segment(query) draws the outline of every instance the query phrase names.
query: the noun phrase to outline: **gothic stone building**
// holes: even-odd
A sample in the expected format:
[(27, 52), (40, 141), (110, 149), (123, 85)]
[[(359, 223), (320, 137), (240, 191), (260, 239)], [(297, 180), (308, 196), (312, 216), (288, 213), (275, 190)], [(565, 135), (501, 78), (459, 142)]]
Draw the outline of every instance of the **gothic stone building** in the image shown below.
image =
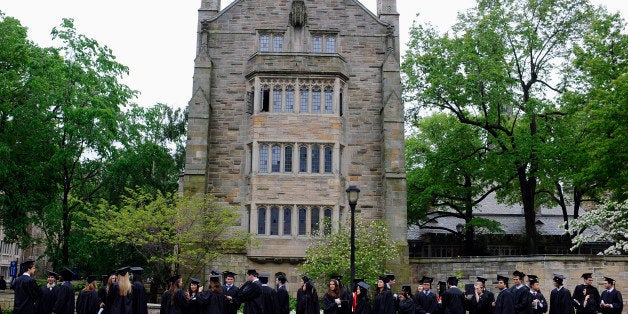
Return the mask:
[(406, 187), (404, 162), (404, 125), (401, 95), (398, 17), (395, 0), (378, 0), (377, 16), (356, 0), (236, 0), (220, 11), (220, 0), (203, 0), (199, 11), (197, 52), (193, 84), (193, 95), (189, 103), (189, 123), (185, 172), (182, 181), (182, 190), (187, 193), (210, 192), (241, 208), (241, 226), (254, 235), (257, 245), (251, 245), (245, 254), (233, 255), (213, 267), (242, 274), (246, 268), (255, 268), (261, 272), (283, 271), (289, 274), (289, 282), (296, 283), (297, 267), (304, 259), (309, 236), (314, 234), (328, 221), (332, 221), (331, 233), (349, 221), (350, 213), (345, 190), (351, 184), (361, 189), (357, 215), (370, 219), (385, 219), (389, 224), (394, 238), (402, 243), (400, 264), (407, 264)]

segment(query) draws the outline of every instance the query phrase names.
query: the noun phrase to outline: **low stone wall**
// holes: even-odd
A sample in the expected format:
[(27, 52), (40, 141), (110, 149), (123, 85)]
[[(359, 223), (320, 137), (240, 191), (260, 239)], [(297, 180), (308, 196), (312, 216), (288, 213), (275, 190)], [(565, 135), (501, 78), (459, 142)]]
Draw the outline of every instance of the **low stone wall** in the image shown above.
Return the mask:
[[(624, 297), (624, 308), (623, 313), (628, 313), (628, 256), (555, 255), (534, 256), (467, 257), (451, 258), (410, 258), (410, 280), (415, 290), (418, 279), (424, 276), (433, 277), (435, 281), (445, 281), (448, 276), (456, 276), (461, 278), (459, 286), (463, 288), (465, 283), (474, 283), (477, 276), (488, 278), (486, 285), (488, 289), (496, 293), (496, 274), (512, 277), (513, 270), (518, 270), (528, 274), (533, 274), (539, 276), (539, 281), (541, 285), (541, 289), (549, 300), (549, 294), (553, 287), (552, 282), (553, 274), (560, 274), (565, 275), (564, 286), (573, 292), (574, 287), (582, 282), (581, 275), (587, 272), (593, 273), (594, 284), (601, 292), (603, 288), (603, 277), (607, 276), (616, 280), (616, 287)], [(398, 280), (398, 285), (406, 283)]]

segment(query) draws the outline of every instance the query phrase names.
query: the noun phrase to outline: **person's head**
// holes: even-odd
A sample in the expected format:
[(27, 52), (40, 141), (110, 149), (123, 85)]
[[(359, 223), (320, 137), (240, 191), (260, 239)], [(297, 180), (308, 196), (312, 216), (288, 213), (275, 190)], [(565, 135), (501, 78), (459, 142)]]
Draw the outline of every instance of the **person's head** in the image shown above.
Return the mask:
[(230, 271), (226, 271), (223, 273), (225, 277), (225, 284), (230, 286), (234, 284), (235, 278), (235, 273), (234, 273)]
[(310, 281), (310, 279), (307, 275), (303, 275), (301, 278), (301, 287), (305, 288), (306, 284), (306, 283)]
[(580, 277), (582, 278), (585, 285), (591, 285), (593, 284), (593, 280), (592, 273), (585, 273)]
[(276, 280), (275, 282), (277, 286), (283, 285), (287, 282), (287, 278), (285, 273), (281, 272), (278, 272), (275, 274)]
[(363, 297), (368, 298), (368, 289), (371, 287), (363, 281), (361, 281), (356, 284), (356, 295), (360, 296), (358, 297)]
[(60, 281), (64, 282), (65, 281), (71, 281), (74, 275), (74, 274), (69, 268), (65, 267), (59, 271), (59, 275)]
[(377, 285), (377, 291), (378, 293), (384, 290), (385, 290), (386, 286), (386, 280), (385, 276), (381, 276), (378, 278)]
[(48, 271), (47, 282), (47, 284), (52, 285), (57, 281), (58, 275), (58, 274), (52, 271)]
[(502, 290), (508, 287), (508, 279), (507, 277), (498, 275), (497, 278), (497, 286), (499, 290)]
[(559, 287), (563, 285), (563, 281), (565, 277), (563, 275), (555, 274), (554, 273), (553, 279), (553, 283), (554, 287), (558, 288)]
[(387, 274), (386, 277), (386, 283), (390, 286), (392, 287), (393, 286), (396, 284), (396, 279), (394, 274)]
[(450, 286), (457, 286), (458, 282), (458, 278), (454, 277), (455, 276), (451, 276), (447, 278), (447, 285)]
[(198, 293), (199, 288), (200, 280), (196, 278), (190, 278), (190, 285), (189, 289), (190, 293)]
[(253, 281), (257, 278), (258, 274), (256, 270), (254, 269), (251, 269), (247, 270), (247, 281)]
[(539, 280), (538, 282), (538, 277), (529, 275), (529, 277), (528, 275), (529, 281), (530, 289), (534, 291), (539, 291), (540, 287)]
[(433, 283), (433, 278), (428, 277), (424, 276), (421, 281), (422, 283), (422, 287), (423, 291), (428, 291), (431, 289), (432, 281)]
[(82, 291), (84, 292), (93, 291), (97, 290), (96, 281), (96, 276), (91, 275), (86, 278), (86, 284), (83, 290)]
[(36, 269), (35, 262), (31, 260), (29, 260), (24, 262), (20, 265), (23, 272), (23, 273), (27, 273), (31, 276), (35, 273)]
[(222, 294), (222, 286), (220, 280), (220, 276), (216, 275), (211, 275), (209, 279), (209, 287), (210, 291), (211, 291), (218, 294)]
[(339, 289), (340, 289), (338, 280), (334, 279), (330, 279), (330, 280), (328, 283), (328, 293), (335, 296), (339, 295)]
[(124, 267), (122, 268), (117, 270), (117, 282), (119, 289), (119, 295), (122, 296), (126, 296), (130, 294), (132, 286), (129, 278), (130, 276), (130, 267)]
[(486, 278), (480, 277), (476, 277), (477, 279), (475, 285), (476, 286), (483, 290), (485, 289), (485, 284), (487, 280)]
[(614, 287), (614, 283), (615, 283), (614, 279), (608, 277), (604, 277), (604, 281), (603, 283), (606, 290), (608, 290)]
[(143, 268), (141, 267), (131, 267), (131, 276), (133, 281), (136, 282), (136, 281), (143, 282), (142, 276), (143, 270)]
[(108, 278), (107, 282), (107, 286), (110, 286), (117, 282), (117, 275), (115, 273), (111, 273)]
[(517, 286), (521, 285), (525, 276), (525, 274), (519, 271), (515, 271), (514, 270), (512, 280), (513, 278), (513, 283), (516, 287)]

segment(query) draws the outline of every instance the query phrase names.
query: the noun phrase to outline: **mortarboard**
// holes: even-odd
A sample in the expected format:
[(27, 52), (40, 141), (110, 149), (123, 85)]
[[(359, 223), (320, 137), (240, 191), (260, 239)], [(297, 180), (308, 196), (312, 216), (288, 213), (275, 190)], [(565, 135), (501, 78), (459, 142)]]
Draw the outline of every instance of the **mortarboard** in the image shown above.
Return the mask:
[(609, 277), (604, 277), (604, 281), (605, 281), (610, 284), (614, 284), (615, 282), (615, 280)]
[(211, 283), (212, 282), (215, 282), (220, 283), (220, 276), (218, 275), (210, 275), (209, 279)]
[(477, 281), (478, 282), (482, 282), (484, 284), (486, 283), (487, 279), (482, 277), (478, 277), (480, 276), (476, 277)]
[(302, 279), (304, 283), (306, 283), (310, 281), (310, 278), (306, 275), (304, 275), (300, 278)]
[(430, 283), (430, 285), (433, 281), (433, 278), (425, 276), (423, 276), (421, 280), (420, 281), (420, 282), (425, 283)]
[(215, 269), (213, 269), (210, 273), (210, 275), (219, 275), (221, 274), (219, 270)]
[(55, 277), (53, 278), (58, 279), (59, 275), (59, 274), (53, 271), (48, 271), (47, 273), (48, 275), (46, 276), (51, 277)]
[(335, 275), (332, 275), (331, 274), (330, 279), (334, 279), (340, 282), (343, 277), (342, 275), (338, 275), (334, 274)]
[(191, 277), (190, 279), (190, 283), (198, 285), (200, 284), (200, 279)]
[(378, 280), (382, 280), (385, 283), (387, 283), (389, 280), (387, 276), (385, 275), (380, 275), (378, 278)]
[(256, 276), (258, 275), (257, 271), (254, 269), (248, 269), (246, 273), (248, 274), (246, 275), (251, 275)]
[(586, 279), (592, 278), (592, 273), (586, 273), (582, 274), (581, 278)]
[(230, 271), (225, 271), (224, 273), (223, 271), (223, 275), (225, 278), (229, 277), (234, 278), (236, 274)]
[(269, 278), (270, 278), (270, 274), (266, 273), (262, 273), (264, 274), (259, 274), (258, 278), (262, 284), (268, 284)]
[(24, 271), (30, 268), (34, 265), (35, 262), (32, 260), (28, 260), (21, 263), (20, 266)]
[(498, 275), (497, 276), (497, 281), (501, 281), (505, 283), (503, 284), (508, 284), (508, 282), (509, 278), (504, 276)]
[(131, 269), (131, 267), (127, 266), (121, 268), (116, 271), (116, 274), (122, 276), (126, 275)]
[(65, 267), (59, 271), (59, 273), (63, 278), (64, 281), (71, 281), (74, 275), (74, 271), (73, 273), (69, 268)]
[(170, 277), (168, 281), (168, 282), (172, 283), (176, 283), (181, 277), (180, 275), (175, 275), (171, 277)]
[(86, 282), (89, 284), (96, 280), (97, 276), (93, 275), (89, 275), (88, 277), (87, 275)]
[(144, 269), (141, 267), (130, 267), (130, 271), (135, 274), (140, 274), (142, 273)]
[(370, 289), (370, 286), (366, 283), (363, 281), (361, 281), (357, 283), (357, 287), (358, 286), (362, 288), (367, 290)]
[(456, 277), (452, 276), (451, 276), (447, 278), (447, 283), (454, 286), (458, 284), (458, 279)]
[(388, 281), (395, 280), (395, 275), (393, 274), (386, 274), (385, 276), (387, 277)]
[(513, 276), (516, 277), (518, 277), (522, 280), (525, 276), (525, 274), (523, 272), (516, 270), (513, 272)]
[(554, 274), (553, 277), (553, 281), (558, 283), (561, 284), (564, 282), (562, 281), (566, 278), (562, 275), (560, 274)]
[(412, 290), (411, 285), (407, 284), (403, 284), (405, 285), (402, 285), (402, 291), (404, 291), (408, 293), (412, 293)]

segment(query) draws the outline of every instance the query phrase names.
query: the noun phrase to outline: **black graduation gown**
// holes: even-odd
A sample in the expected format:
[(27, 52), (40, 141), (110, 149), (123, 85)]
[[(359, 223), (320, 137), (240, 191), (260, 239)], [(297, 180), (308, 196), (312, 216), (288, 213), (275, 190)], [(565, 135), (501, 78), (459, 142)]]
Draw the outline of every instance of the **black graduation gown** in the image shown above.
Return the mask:
[(48, 288), (47, 285), (40, 286), (42, 294), (37, 304), (37, 312), (35, 313), (42, 314), (48, 314), (52, 313), (52, 309), (54, 305), (56, 298), (56, 291), (58, 288), (56, 285), (51, 288)]
[(438, 302), (436, 294), (432, 293), (430, 290), (428, 294), (426, 294), (424, 290), (414, 295), (414, 299), (418, 304), (418, 305), (422, 307), (426, 314), (434, 314), (437, 312), (438, 308)]
[[(575, 287), (572, 295), (572, 299), (578, 302), (574, 302), (575, 312), (577, 314), (596, 314), (601, 300), (600, 298), (599, 291), (594, 287), (590, 285), (580, 284)], [(587, 294), (590, 296), (585, 306), (584, 302), (585, 296), (583, 292), (586, 287)]]
[(312, 288), (305, 291), (301, 288), (297, 292), (297, 303), (296, 314), (320, 314), (319, 306), (318, 297), (315, 289)]
[(247, 281), (241, 286), (236, 295), (236, 299), (241, 303), (245, 303), (244, 304), (243, 314), (263, 314), (263, 307), (262, 300), (260, 297), (262, 292), (261, 285), (258, 281)]
[[(229, 314), (237, 314), (240, 304), (236, 299), (232, 299), (233, 300), (227, 301), (226, 308), (226, 313)], [(221, 288), (223, 289), (223, 294), (226, 298), (226, 296), (230, 296), (233, 298), (237, 295), (239, 288), (234, 285), (233, 284), (230, 288), (225, 285)]]
[(370, 301), (366, 293), (364, 293), (357, 297), (356, 304), (356, 314), (371, 314), (371, 306)]
[(514, 305), (514, 301), (512, 293), (508, 289), (504, 289), (497, 295), (495, 303), (494, 314), (515, 314)]
[(276, 310), (277, 299), (276, 292), (274, 289), (267, 285), (262, 285), (261, 288), (261, 295), (262, 301), (261, 299), (264, 314), (276, 314), (277, 308)]
[(374, 297), (372, 311), (373, 314), (395, 314), (395, 306), (393, 296), (389, 289), (386, 289), (380, 293), (376, 293)]
[(404, 300), (400, 300), (398, 306), (398, 314), (414, 314), (415, 312), (416, 307), (414, 303), (413, 299), (409, 298)]
[(538, 304), (536, 309), (533, 308), (533, 314), (539, 314), (546, 313), (548, 310), (548, 304), (546, 299), (542, 293), (540, 292), (531, 292), (531, 299), (534, 300), (539, 300), (539, 304)]
[(76, 302), (76, 314), (97, 314), (100, 309), (100, 302), (99, 297), (97, 291), (91, 290), (93, 291), (81, 291), (78, 296)]
[(168, 289), (162, 296), (160, 314), (178, 314), (187, 313), (188, 302), (182, 289), (178, 289), (175, 293), (174, 297), (171, 297), (171, 293)]
[(133, 304), (132, 289), (131, 293), (125, 296), (121, 296), (119, 292), (119, 287), (117, 283), (114, 283), (110, 288), (107, 298), (106, 306), (108, 307), (108, 313), (115, 314), (133, 314)]
[[(342, 301), (340, 307), (338, 305), (335, 301), (336, 298), (331, 296), (329, 293), (325, 293), (322, 306), (324, 314), (341, 314), (345, 312), (345, 309), (341, 306), (343, 306)], [(342, 296), (338, 296), (339, 299)]]
[(571, 294), (567, 288), (562, 287), (560, 290), (556, 288), (552, 290), (550, 297), (550, 303), (549, 314), (573, 314), (575, 313), (573, 305), (573, 302), (571, 298)]
[(623, 305), (623, 301), (621, 293), (615, 289), (613, 289), (610, 291), (606, 290), (602, 292), (601, 297), (601, 303), (602, 301), (606, 304), (612, 304), (613, 308), (600, 308), (600, 312), (604, 314), (617, 314), (622, 313)]
[(285, 285), (282, 285), (277, 288), (276, 294), (277, 298), (277, 304), (276, 308), (277, 310), (276, 314), (288, 314), (290, 313), (289, 302), (289, 295), (286, 289)]
[(202, 313), (207, 304), (208, 306), (209, 304), (209, 300), (207, 300), (207, 303), (202, 302), (200, 293), (193, 294), (190, 292), (188, 301), (187, 312), (189, 314), (198, 314)]
[(493, 293), (487, 290), (485, 290), (482, 295), (481, 294), (477, 300), (475, 294), (473, 294), (467, 303), (467, 308), (470, 314), (493, 314), (493, 309), (492, 304), (495, 300)]
[(532, 301), (529, 287), (523, 285), (520, 287), (512, 286), (511, 291), (513, 294), (513, 300), (516, 314), (532, 314), (532, 308), (531, 301)]
[(55, 303), (53, 307), (53, 312), (57, 314), (74, 314), (75, 310), (75, 295), (73, 285), (69, 281), (65, 281), (60, 285), (56, 291), (56, 298)]
[(226, 298), (224, 294), (218, 293), (208, 290), (206, 290), (197, 295), (196, 297), (190, 300), (190, 308), (188, 309), (188, 313), (195, 313), (194, 307), (197, 306), (201, 314), (226, 314), (227, 308), (227, 302)]
[(464, 308), (465, 301), (465, 297), (463, 292), (457, 287), (453, 286), (445, 291), (442, 298), (442, 305), (444, 308), (444, 314), (465, 314), (465, 306)]
[(105, 304), (103, 314), (107, 314), (109, 313), (108, 311), (109, 307), (106, 305), (107, 299), (107, 294), (108, 296), (107, 290), (105, 285), (98, 290), (98, 294), (100, 301), (100, 302)]
[(147, 304), (147, 300), (145, 287), (141, 281), (134, 281), (132, 285), (132, 302), (133, 314), (148, 314)]
[(40, 288), (32, 277), (28, 275), (22, 275), (15, 279), (11, 287), (15, 291), (14, 296), (14, 305), (13, 314), (28, 314), (35, 313), (36, 307), (36, 302), (40, 299), (42, 292)]

